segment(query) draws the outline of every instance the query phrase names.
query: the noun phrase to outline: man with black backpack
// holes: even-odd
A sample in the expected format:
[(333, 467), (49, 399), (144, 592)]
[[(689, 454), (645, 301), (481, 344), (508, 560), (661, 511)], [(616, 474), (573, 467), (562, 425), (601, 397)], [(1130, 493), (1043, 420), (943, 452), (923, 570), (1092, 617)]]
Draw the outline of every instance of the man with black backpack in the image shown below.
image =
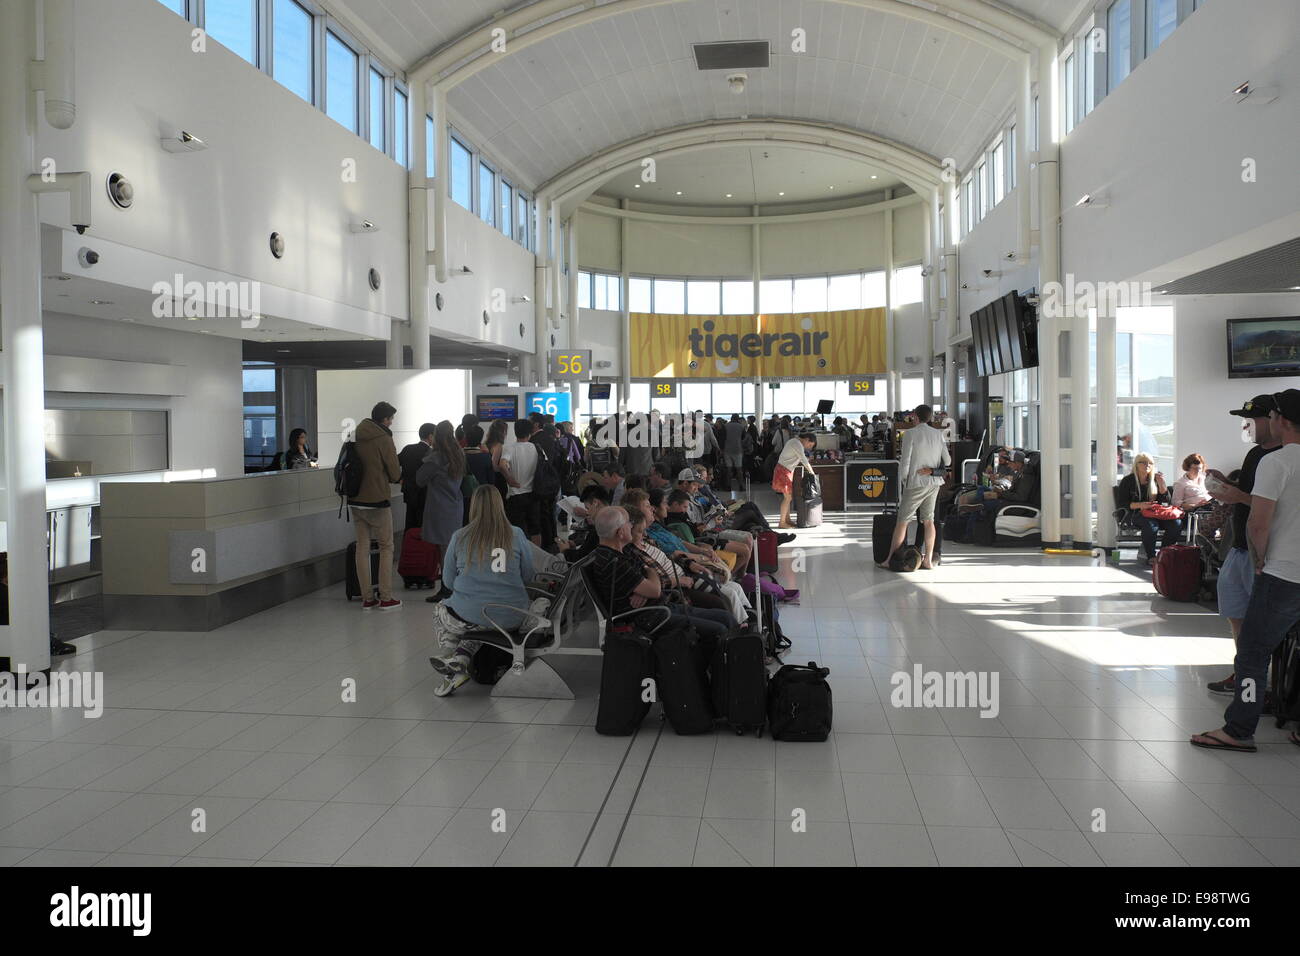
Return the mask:
[[(400, 607), (402, 602), (393, 597), (394, 534), (390, 498), (392, 485), (400, 482), (402, 473), (391, 430), (396, 410), (390, 403), (380, 401), (372, 410), (371, 416), (357, 425), (354, 440), (344, 444), (335, 472), (337, 492), (345, 496), (356, 531), (356, 571), (365, 610), (376, 608), (387, 610)], [(372, 537), (379, 543), (378, 599), (372, 594), (369, 556)]]
[(556, 516), (556, 502), (567, 478), (568, 459), (559, 442), (559, 433), (554, 423), (544, 423), (534, 431), (530, 441), (538, 448), (539, 456), (533, 486), (534, 493), (537, 498), (543, 549), (554, 553), (558, 530)]

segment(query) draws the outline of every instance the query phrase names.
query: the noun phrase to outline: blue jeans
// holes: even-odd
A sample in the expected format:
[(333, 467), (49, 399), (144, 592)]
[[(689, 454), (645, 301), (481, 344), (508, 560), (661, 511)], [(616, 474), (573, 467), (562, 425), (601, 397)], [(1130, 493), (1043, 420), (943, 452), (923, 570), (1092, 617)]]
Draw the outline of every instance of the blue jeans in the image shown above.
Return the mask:
[(1183, 528), (1181, 520), (1160, 520), (1148, 518), (1136, 512), (1132, 517), (1133, 526), (1141, 532), (1143, 548), (1148, 558), (1155, 556), (1155, 544), (1158, 530), (1164, 530), (1161, 546), (1166, 547), (1177, 544), (1182, 534)]
[(691, 607), (687, 608), (680, 605), (670, 605), (670, 612), (673, 618), (687, 618), (700, 635), (706, 638), (721, 636), (732, 626), (732, 618), (730, 612), (722, 609)]
[[(1232, 737), (1241, 740), (1253, 738), (1262, 711), (1271, 655), (1300, 617), (1300, 585), (1264, 573), (1256, 576), (1249, 604), (1240, 631), (1234, 665), (1236, 691), (1232, 702), (1225, 711), (1224, 731)], [(1243, 685), (1253, 680), (1254, 700), (1247, 702), (1242, 699)]]

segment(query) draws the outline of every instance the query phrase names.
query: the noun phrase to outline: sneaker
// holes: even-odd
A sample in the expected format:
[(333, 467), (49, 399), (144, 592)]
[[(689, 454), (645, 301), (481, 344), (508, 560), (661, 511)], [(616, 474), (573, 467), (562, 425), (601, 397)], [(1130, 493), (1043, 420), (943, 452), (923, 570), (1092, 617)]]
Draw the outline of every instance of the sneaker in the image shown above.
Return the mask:
[(402, 607), (402, 602), (394, 598), (385, 601), (379, 602), (377, 606), (381, 610), (389, 610)]
[(440, 685), (434, 689), (435, 696), (440, 697), (448, 696), (461, 686), (470, 680), (468, 669), (462, 660), (454, 659), (444, 660), (446, 671), (440, 669), (440, 673), (445, 673), (444, 679)]
[(363, 601), (361, 608), (363, 611), (370, 610), (379, 606), (380, 602), (372, 599), (372, 600)]
[[(466, 663), (464, 655), (458, 655), (454, 650), (444, 657), (433, 657), (429, 659), (432, 667), (443, 677), (448, 677), (456, 673), (458, 669), (467, 670)], [(456, 661), (459, 656), (460, 660)]]
[(792, 533), (778, 533), (777, 537), (778, 545), (787, 543), (796, 539), (796, 535)]
[(1234, 696), (1236, 691), (1235, 674), (1230, 674), (1228, 677), (1220, 681), (1207, 683), (1207, 688), (1213, 693), (1230, 696)]

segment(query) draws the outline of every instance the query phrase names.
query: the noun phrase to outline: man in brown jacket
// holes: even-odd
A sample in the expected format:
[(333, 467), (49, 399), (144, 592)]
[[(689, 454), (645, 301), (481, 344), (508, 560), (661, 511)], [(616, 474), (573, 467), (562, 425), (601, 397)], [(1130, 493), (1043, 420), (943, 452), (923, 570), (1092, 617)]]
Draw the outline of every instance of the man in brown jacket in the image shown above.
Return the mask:
[[(363, 599), (362, 610), (399, 608), (402, 602), (394, 598), (392, 591), (394, 555), (393, 521), (390, 501), (391, 485), (401, 482), (401, 471), (391, 430), (396, 411), (392, 405), (381, 401), (372, 410), (371, 417), (362, 421), (357, 427), (354, 440), (357, 454), (362, 463), (362, 477), (358, 495), (347, 500), (357, 535), (356, 560), (357, 577)], [(371, 590), (369, 555), (371, 538), (377, 539), (379, 550), (378, 583), (378, 600), (374, 599)]]

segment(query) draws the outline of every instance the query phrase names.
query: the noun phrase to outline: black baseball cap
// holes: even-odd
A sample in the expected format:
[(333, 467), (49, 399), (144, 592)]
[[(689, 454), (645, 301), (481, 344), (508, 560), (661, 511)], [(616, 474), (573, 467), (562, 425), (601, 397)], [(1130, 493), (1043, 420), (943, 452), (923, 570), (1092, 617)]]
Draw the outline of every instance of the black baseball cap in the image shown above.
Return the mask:
[(1278, 413), (1283, 417), (1295, 424), (1300, 425), (1300, 389), (1289, 389), (1272, 396), (1272, 400)]
[(1256, 396), (1245, 403), (1241, 409), (1231, 410), (1230, 414), (1248, 418), (1259, 418), (1266, 417), (1277, 408), (1273, 395), (1263, 394)]

